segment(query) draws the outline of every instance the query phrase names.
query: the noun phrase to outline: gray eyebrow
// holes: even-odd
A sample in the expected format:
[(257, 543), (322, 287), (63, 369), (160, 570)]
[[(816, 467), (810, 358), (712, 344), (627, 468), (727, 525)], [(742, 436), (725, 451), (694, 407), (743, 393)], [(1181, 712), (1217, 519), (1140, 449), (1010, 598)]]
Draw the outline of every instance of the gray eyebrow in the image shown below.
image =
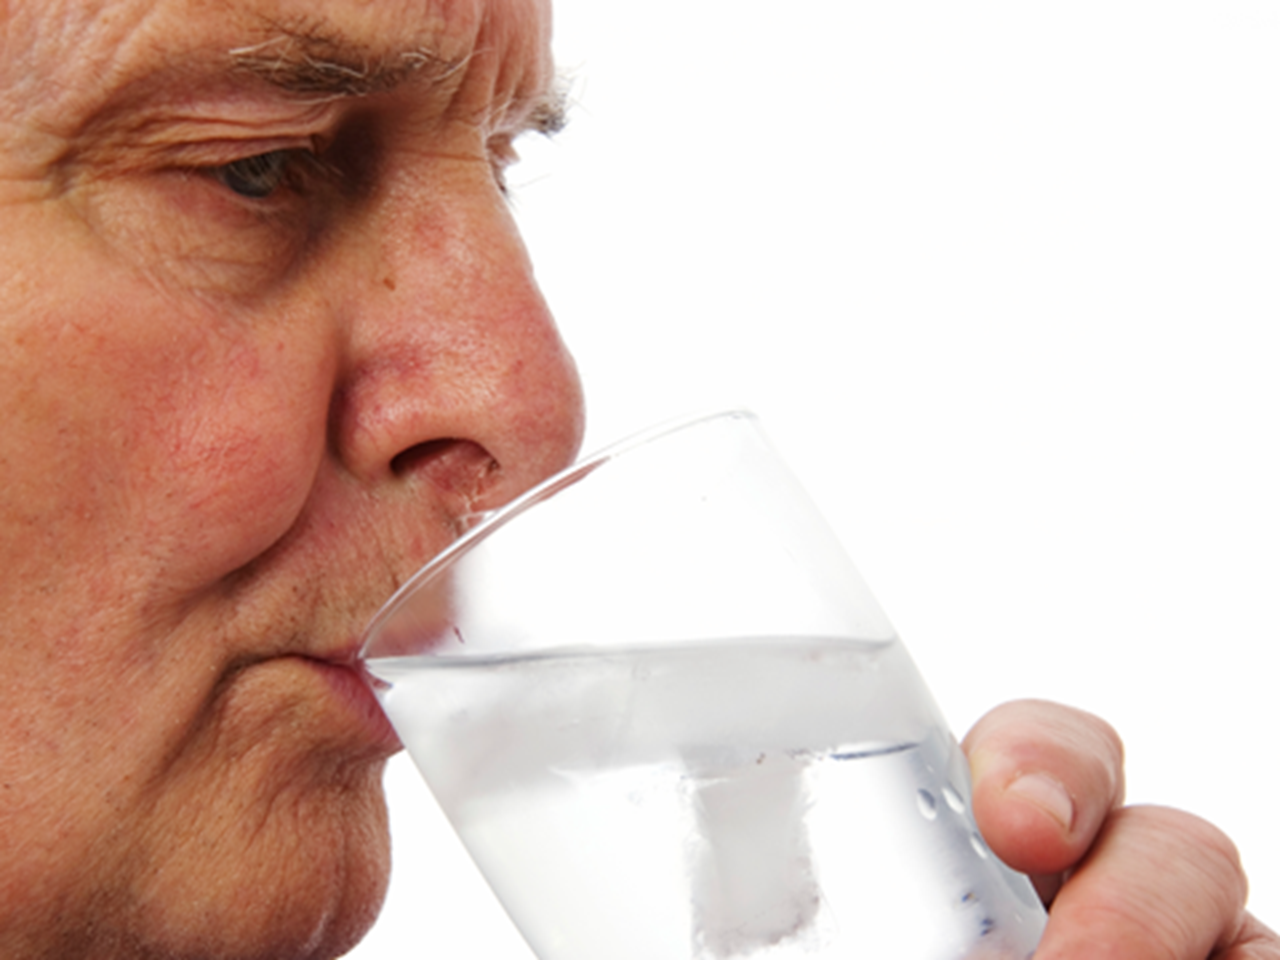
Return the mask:
[[(227, 51), (235, 71), (255, 77), (291, 95), (318, 100), (362, 97), (392, 89), (412, 78), (422, 76), (431, 84), (440, 83), (467, 66), (469, 57), (450, 60), (429, 49), (418, 47), (381, 51), (327, 33), (310, 25), (293, 28), (272, 24), (270, 39)], [(568, 121), (568, 78), (561, 73), (551, 88), (531, 103), (522, 128), (549, 136), (562, 130)]]
[(568, 125), (570, 109), (570, 80), (561, 72), (549, 90), (534, 102), (524, 125), (525, 130), (535, 132), (549, 137), (562, 131)]
[(432, 82), (443, 80), (465, 66), (466, 60), (450, 61), (427, 49), (376, 50), (311, 31), (282, 30), (267, 41), (227, 51), (235, 70), (252, 75), (290, 94), (317, 98), (360, 97), (392, 89), (414, 76), (422, 75)]

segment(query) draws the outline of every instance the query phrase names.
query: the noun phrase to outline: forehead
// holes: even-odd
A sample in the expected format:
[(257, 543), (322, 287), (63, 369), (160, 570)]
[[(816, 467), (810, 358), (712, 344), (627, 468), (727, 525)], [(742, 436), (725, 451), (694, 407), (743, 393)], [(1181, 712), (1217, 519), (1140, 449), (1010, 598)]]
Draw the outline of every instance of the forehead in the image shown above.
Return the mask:
[(175, 97), (197, 82), (205, 92), (220, 85), (228, 90), (263, 82), (302, 97), (368, 92), (419, 75), (450, 72), (482, 58), (509, 95), (533, 96), (551, 82), (549, 0), (132, 0), (13, 0), (0, 8), (0, 44), (6, 51), (0, 95), (18, 109), (42, 104), (50, 107), (50, 123), (61, 126), (110, 99), (166, 92)]

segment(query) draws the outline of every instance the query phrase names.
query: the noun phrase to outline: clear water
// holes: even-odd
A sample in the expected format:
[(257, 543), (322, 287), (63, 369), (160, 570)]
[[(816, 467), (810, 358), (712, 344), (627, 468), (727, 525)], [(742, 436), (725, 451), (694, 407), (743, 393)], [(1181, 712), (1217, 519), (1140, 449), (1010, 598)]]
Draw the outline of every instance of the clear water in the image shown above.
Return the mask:
[(1040, 935), (1044, 916), (1028, 883), (1002, 866), (981, 842), (970, 815), (967, 769), (902, 644), (819, 639), (706, 644), (603, 651), (582, 649), (466, 662), (413, 658), (372, 661), (369, 669), (389, 686), (379, 694), (402, 738), (485, 877), (542, 960), (686, 960), (892, 957), (896, 960), (1028, 957)]

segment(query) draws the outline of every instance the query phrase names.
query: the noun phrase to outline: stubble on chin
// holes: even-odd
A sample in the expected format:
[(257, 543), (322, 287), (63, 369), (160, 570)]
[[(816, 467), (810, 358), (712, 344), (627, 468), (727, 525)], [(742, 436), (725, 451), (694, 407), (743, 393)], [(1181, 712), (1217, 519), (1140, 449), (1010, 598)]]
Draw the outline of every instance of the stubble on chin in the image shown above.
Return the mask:
[(225, 731), (175, 763), (164, 783), (99, 842), (85, 857), (84, 873), (95, 880), (64, 899), (35, 956), (113, 960), (323, 960), (343, 955), (372, 927), (385, 895), (391, 863), (386, 805), (382, 787), (384, 759), (345, 760), (320, 748), (308, 757), (281, 751), (277, 737), (289, 741), (287, 722), (248, 750), (238, 736), (237, 749), (219, 757), (217, 746), (227, 747)]

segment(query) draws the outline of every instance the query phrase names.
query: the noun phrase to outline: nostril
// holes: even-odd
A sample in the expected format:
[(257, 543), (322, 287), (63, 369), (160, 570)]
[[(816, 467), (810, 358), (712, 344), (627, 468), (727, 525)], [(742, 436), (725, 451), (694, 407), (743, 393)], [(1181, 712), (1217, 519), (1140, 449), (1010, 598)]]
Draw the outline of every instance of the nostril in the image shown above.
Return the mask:
[(397, 454), (391, 461), (391, 471), (401, 477), (412, 475), (431, 484), (444, 493), (459, 497), (469, 503), (481, 497), (496, 479), (500, 466), (494, 457), (482, 446), (472, 441), (455, 438), (441, 438), (416, 444)]
[(441, 438), (435, 440), (419, 443), (394, 456), (391, 462), (391, 471), (397, 475), (401, 475), (413, 471), (418, 464), (435, 460), (443, 456), (447, 456), (449, 448), (460, 442), (452, 438)]

